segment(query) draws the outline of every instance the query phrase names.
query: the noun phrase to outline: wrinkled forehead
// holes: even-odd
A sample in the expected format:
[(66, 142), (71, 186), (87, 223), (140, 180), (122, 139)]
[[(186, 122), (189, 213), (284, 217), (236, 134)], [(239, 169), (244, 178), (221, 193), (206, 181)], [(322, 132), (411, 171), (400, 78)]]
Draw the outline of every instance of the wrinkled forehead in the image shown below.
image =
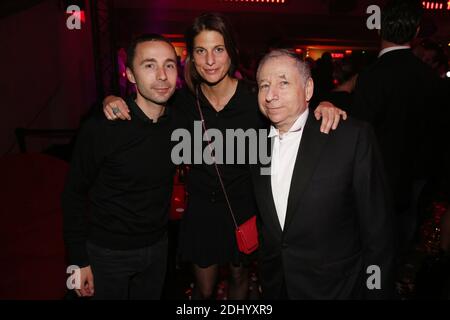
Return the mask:
[(294, 76), (298, 72), (295, 61), (293, 58), (286, 56), (275, 56), (271, 57), (269, 56), (261, 61), (258, 70), (257, 77), (257, 81), (260, 81), (277, 78), (282, 79), (286, 79)]

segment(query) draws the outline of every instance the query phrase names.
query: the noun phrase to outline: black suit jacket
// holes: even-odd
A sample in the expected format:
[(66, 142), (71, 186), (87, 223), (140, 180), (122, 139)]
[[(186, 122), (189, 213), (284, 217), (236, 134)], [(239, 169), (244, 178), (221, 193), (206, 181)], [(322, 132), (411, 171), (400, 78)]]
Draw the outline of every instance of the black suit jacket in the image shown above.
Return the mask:
[(412, 184), (414, 180), (427, 178), (431, 175), (431, 171), (436, 165), (435, 155), (439, 152), (439, 148), (435, 145), (440, 134), (436, 130), (446, 126), (438, 123), (442, 120), (448, 121), (442, 110), (449, 105), (440, 103), (440, 93), (438, 89), (438, 79), (429, 67), (413, 55), (410, 49), (402, 49), (385, 53), (371, 66), (359, 75), (355, 90), (352, 116), (369, 122), (374, 127), (383, 158), (388, 179), (394, 198), (397, 212), (401, 212), (409, 208), (411, 200)]
[[(341, 122), (337, 130), (328, 135), (320, 133), (320, 124), (311, 112), (307, 120), (298, 152), (291, 183), (284, 231), (280, 226), (273, 199), (270, 175), (260, 175), (261, 166), (253, 168), (254, 187), (260, 214), (259, 219), (260, 241), (260, 262), (261, 282), (265, 298), (279, 298), (282, 285), (284, 280), (289, 299), (360, 299), (368, 297), (388, 297), (392, 288), (393, 239), (392, 214), (386, 196), (386, 185), (379, 154), (374, 137), (368, 125), (351, 119)], [(381, 290), (368, 290), (366, 286), (367, 275), (366, 270), (369, 265), (378, 265), (381, 270)]]

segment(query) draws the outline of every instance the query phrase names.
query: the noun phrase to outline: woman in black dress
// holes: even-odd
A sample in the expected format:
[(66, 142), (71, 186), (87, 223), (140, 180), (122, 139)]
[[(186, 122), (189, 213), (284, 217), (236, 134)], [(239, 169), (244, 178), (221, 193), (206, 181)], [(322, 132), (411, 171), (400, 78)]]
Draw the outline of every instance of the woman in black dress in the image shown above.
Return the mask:
[[(238, 51), (230, 27), (222, 16), (211, 14), (206, 14), (197, 18), (186, 33), (186, 38), (188, 55), (185, 72), (185, 80), (191, 90), (186, 91), (175, 99), (175, 104), (182, 109), (190, 120), (189, 131), (193, 132), (192, 120), (201, 120), (196, 104), (196, 93), (204, 118), (207, 129), (218, 129), (223, 135), (226, 146), (225, 129), (256, 129), (262, 127), (264, 123), (259, 113), (255, 88), (233, 77), (238, 65)], [(214, 291), (220, 265), (229, 264), (230, 271), (228, 299), (243, 299), (247, 298), (248, 282), (248, 269), (245, 262), (249, 258), (239, 252), (234, 234), (234, 224), (214, 166), (203, 163), (191, 167), (188, 179), (189, 204), (181, 223), (179, 247), (181, 259), (193, 262), (197, 292), (201, 298), (210, 298)], [(250, 173), (248, 164), (218, 164), (219, 168), (231, 206), (238, 224), (242, 223), (257, 213), (252, 189)], [(204, 142), (203, 150), (208, 147)]]
[[(218, 129), (223, 134), (225, 146), (225, 129), (257, 129), (265, 126), (265, 121), (259, 111), (257, 103), (257, 88), (238, 80), (234, 76), (238, 63), (238, 51), (230, 25), (222, 15), (209, 13), (198, 16), (186, 33), (186, 39), (188, 55), (185, 68), (185, 80), (188, 86), (177, 92), (172, 101), (172, 106), (183, 119), (189, 131), (194, 133), (194, 121), (201, 120), (197, 105), (197, 98), (203, 114), (207, 129)], [(230, 277), (228, 293), (228, 299), (246, 299), (248, 292), (248, 262), (250, 257), (239, 252), (234, 233), (234, 225), (214, 165), (205, 164), (203, 160), (201, 164), (193, 164), (189, 173), (187, 187), (189, 194), (189, 203), (181, 223), (179, 238), (179, 253), (182, 260), (193, 262), (196, 283), (193, 298), (212, 299), (215, 289), (220, 265), (228, 265), (230, 269)], [(257, 213), (248, 164), (218, 164), (219, 170), (238, 225)], [(110, 96), (104, 100), (104, 111), (109, 119), (128, 118), (126, 106), (121, 98)], [(323, 104), (316, 109), (317, 116), (323, 115), (322, 130), (327, 132), (331, 126), (335, 128), (342, 112), (330, 104)], [(112, 113), (112, 106), (118, 107), (120, 112), (117, 116)], [(203, 142), (203, 151), (208, 145)]]

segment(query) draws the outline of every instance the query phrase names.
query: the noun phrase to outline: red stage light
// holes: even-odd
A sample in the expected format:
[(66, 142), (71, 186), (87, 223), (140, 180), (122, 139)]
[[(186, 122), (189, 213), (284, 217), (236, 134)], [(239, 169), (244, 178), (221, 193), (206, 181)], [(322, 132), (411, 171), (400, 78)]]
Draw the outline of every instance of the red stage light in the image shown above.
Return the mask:
[(342, 53), (331, 53), (332, 58), (335, 59), (340, 59), (344, 58), (344, 54)]
[(68, 15), (70, 15), (76, 18), (83, 23), (85, 23), (86, 18), (85, 17), (85, 11), (83, 10), (79, 11), (73, 11), (73, 12)]
[(80, 14), (80, 18), (83, 23), (86, 21), (85, 12), (86, 11), (81, 11)]
[[(441, 1), (424, 1), (423, 0), (422, 5), (425, 9), (432, 10), (450, 10), (450, 1), (445, 2)], [(447, 7), (445, 9), (444, 4), (447, 3)]]

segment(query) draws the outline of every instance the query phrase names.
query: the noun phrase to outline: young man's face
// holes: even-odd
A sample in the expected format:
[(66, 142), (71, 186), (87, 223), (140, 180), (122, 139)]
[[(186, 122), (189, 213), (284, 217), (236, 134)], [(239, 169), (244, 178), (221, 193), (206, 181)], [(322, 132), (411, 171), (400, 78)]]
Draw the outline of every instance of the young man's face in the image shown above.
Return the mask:
[(295, 61), (291, 58), (287, 56), (281, 56), (268, 59), (261, 67), (257, 80), (259, 89), (258, 100), (261, 112), (271, 121), (274, 126), (284, 132), (288, 131), (300, 114), (305, 111), (312, 96), (313, 88), (313, 81), (309, 78), (305, 86)]
[(149, 101), (159, 105), (163, 105), (167, 102), (174, 92), (176, 88), (177, 70), (176, 54), (172, 46), (164, 41), (148, 41), (137, 44), (135, 52), (135, 56), (133, 62), (133, 70), (127, 67), (127, 74), (129, 81), (136, 84), (137, 94)]

